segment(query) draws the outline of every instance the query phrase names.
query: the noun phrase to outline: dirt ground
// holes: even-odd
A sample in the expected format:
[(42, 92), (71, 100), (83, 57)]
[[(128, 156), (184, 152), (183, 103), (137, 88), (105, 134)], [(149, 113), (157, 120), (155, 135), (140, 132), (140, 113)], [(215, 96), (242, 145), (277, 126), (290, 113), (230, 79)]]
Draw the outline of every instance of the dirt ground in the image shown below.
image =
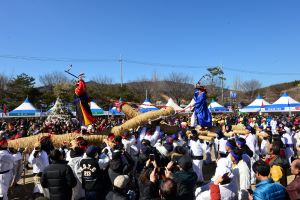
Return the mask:
[[(10, 191), (9, 196), (9, 200), (34, 200), (34, 199), (32, 195), (33, 187), (33, 176), (29, 174), (31, 174), (31, 170), (27, 172), (25, 178), (25, 187), (24, 184), (23, 178), (18, 182), (19, 186), (17, 186), (12, 190)], [(203, 173), (205, 181), (207, 181), (208, 182), (213, 175), (214, 175), (216, 166), (216, 163), (213, 161), (212, 163), (203, 165)], [(288, 183), (290, 183), (294, 178), (294, 176), (290, 176), (292, 175), (288, 176)]]

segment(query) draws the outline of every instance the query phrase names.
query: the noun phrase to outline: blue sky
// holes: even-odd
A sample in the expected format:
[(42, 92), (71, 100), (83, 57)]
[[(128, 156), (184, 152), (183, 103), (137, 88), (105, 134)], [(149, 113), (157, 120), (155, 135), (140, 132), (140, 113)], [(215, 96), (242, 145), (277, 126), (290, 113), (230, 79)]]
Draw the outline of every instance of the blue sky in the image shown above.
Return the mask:
[[(145, 77), (151, 77), (152, 72), (157, 72), (162, 77), (173, 71), (190, 75), (196, 81), (204, 74), (208, 66), (223, 65), (227, 80), (225, 85), (230, 87), (234, 78), (239, 76), (241, 80), (258, 79), (265, 85), (299, 79), (300, 71), (299, 57), (300, 47), (300, 1), (258, 0), (183, 1), (175, 0), (111, 0), (107, 1), (93, 0), (51, 0), (45, 1), (33, 0), (19, 1), (1, 1), (0, 12), (0, 69), (3, 74), (14, 75), (24, 72), (36, 77), (42, 74), (54, 71), (63, 71), (72, 62), (74, 73), (85, 72), (87, 79), (100, 75), (112, 77), (115, 82), (120, 82), (119, 63), (115, 61), (122, 53), (123, 59), (152, 63), (159, 63), (177, 65), (178, 67), (124, 63), (124, 80), (128, 81)], [(59, 58), (86, 59), (79, 62), (75, 60), (69, 61), (55, 62)], [(7, 58), (7, 56), (26, 56), (26, 60)], [(41, 61), (27, 58), (32, 57), (42, 58), (47, 57), (54, 58)], [(96, 58), (98, 62), (91, 62)], [(110, 59), (104, 63), (103, 59)], [(272, 72), (272, 74), (260, 72)], [(283, 72), (287, 74), (277, 75)], [(253, 71), (259, 73), (248, 73)]]

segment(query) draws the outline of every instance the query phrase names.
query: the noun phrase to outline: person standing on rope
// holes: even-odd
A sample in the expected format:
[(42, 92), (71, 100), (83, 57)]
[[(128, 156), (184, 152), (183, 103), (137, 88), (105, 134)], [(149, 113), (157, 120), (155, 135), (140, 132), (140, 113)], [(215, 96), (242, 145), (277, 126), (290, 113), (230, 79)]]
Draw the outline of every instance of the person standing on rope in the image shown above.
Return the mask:
[(76, 115), (78, 120), (83, 126), (87, 126), (96, 122), (97, 121), (96, 118), (93, 117), (89, 104), (91, 101), (86, 92), (86, 84), (84, 80), (84, 73), (80, 73), (78, 77), (78, 81), (76, 83), (75, 93), (76, 97), (75, 101), (76, 105)]
[(195, 127), (196, 125), (200, 125), (203, 130), (205, 126), (206, 127), (211, 127), (212, 125), (212, 117), (210, 112), (206, 101), (207, 97), (207, 91), (205, 87), (200, 84), (200, 82), (198, 82), (195, 87), (194, 91), (194, 95), (193, 98), (195, 103), (194, 104), (194, 112), (192, 116), (191, 122), (192, 127)]

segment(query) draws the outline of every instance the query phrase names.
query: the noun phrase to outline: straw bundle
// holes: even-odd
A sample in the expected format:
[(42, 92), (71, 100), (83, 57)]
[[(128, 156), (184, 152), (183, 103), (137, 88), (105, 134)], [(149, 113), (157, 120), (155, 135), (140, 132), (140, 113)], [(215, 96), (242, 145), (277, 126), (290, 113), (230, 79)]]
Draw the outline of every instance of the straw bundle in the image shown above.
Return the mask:
[(244, 125), (234, 125), (233, 124), (232, 129), (234, 133), (243, 134), (243, 135), (248, 133), (248, 129), (247, 131)]
[(199, 138), (200, 139), (208, 141), (213, 141), (214, 139), (214, 137), (206, 136), (204, 136), (200, 135)]
[(125, 115), (127, 118), (127, 119), (131, 119), (134, 118), (140, 114), (128, 104), (124, 104), (123, 106), (122, 104), (121, 110)]
[[(99, 145), (103, 140), (107, 136), (99, 135), (88, 135), (84, 136), (79, 134), (62, 134), (60, 135), (51, 135), (51, 140), (56, 148), (60, 147), (64, 144), (68, 145), (70, 141), (74, 140), (76, 137), (81, 136), (90, 144)], [(45, 133), (43, 134), (39, 134), (39, 135), (21, 138), (14, 140), (10, 140), (8, 143), (9, 147), (11, 147), (15, 149), (22, 148), (26, 148), (30, 151), (33, 150), (34, 146), (35, 143), (39, 142), (40, 138), (44, 136), (45, 136), (49, 135)]]
[(146, 124), (150, 121), (153, 121), (162, 117), (166, 117), (175, 114), (175, 112), (173, 108), (169, 107), (167, 108), (163, 108), (159, 110), (154, 111), (150, 111), (146, 113), (141, 114), (127, 121), (123, 124), (112, 128), (111, 132), (116, 135), (120, 135), (126, 130), (134, 129), (141, 125)]

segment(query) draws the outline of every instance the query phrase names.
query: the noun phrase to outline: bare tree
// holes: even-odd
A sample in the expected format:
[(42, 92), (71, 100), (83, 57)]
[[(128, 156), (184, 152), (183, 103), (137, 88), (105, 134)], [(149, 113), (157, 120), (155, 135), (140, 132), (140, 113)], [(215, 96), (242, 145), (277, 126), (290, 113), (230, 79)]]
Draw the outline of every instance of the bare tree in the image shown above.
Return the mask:
[(251, 100), (252, 98), (253, 100), (255, 93), (255, 91), (261, 88), (262, 84), (260, 81), (253, 79), (251, 80), (250, 80), (242, 82), (241, 87), (242, 91), (246, 92)]
[(70, 83), (70, 79), (62, 72), (52, 72), (44, 75), (39, 76), (39, 80), (43, 86), (48, 86), (53, 87), (58, 84), (66, 83)]
[(99, 84), (104, 85), (109, 85), (113, 83), (113, 79), (110, 77), (103, 75), (99, 75), (94, 77), (93, 76), (92, 81), (94, 81)]
[(166, 77), (164, 82), (165, 84), (164, 88), (164, 92), (169, 96), (173, 98), (179, 105), (182, 99), (190, 98), (193, 92), (192, 82), (193, 78), (185, 74), (173, 72), (171, 73), (170, 73), (168, 77)]
[(232, 86), (232, 90), (237, 91), (241, 91), (242, 86), (242, 82), (239, 76), (236, 76), (233, 81)]

